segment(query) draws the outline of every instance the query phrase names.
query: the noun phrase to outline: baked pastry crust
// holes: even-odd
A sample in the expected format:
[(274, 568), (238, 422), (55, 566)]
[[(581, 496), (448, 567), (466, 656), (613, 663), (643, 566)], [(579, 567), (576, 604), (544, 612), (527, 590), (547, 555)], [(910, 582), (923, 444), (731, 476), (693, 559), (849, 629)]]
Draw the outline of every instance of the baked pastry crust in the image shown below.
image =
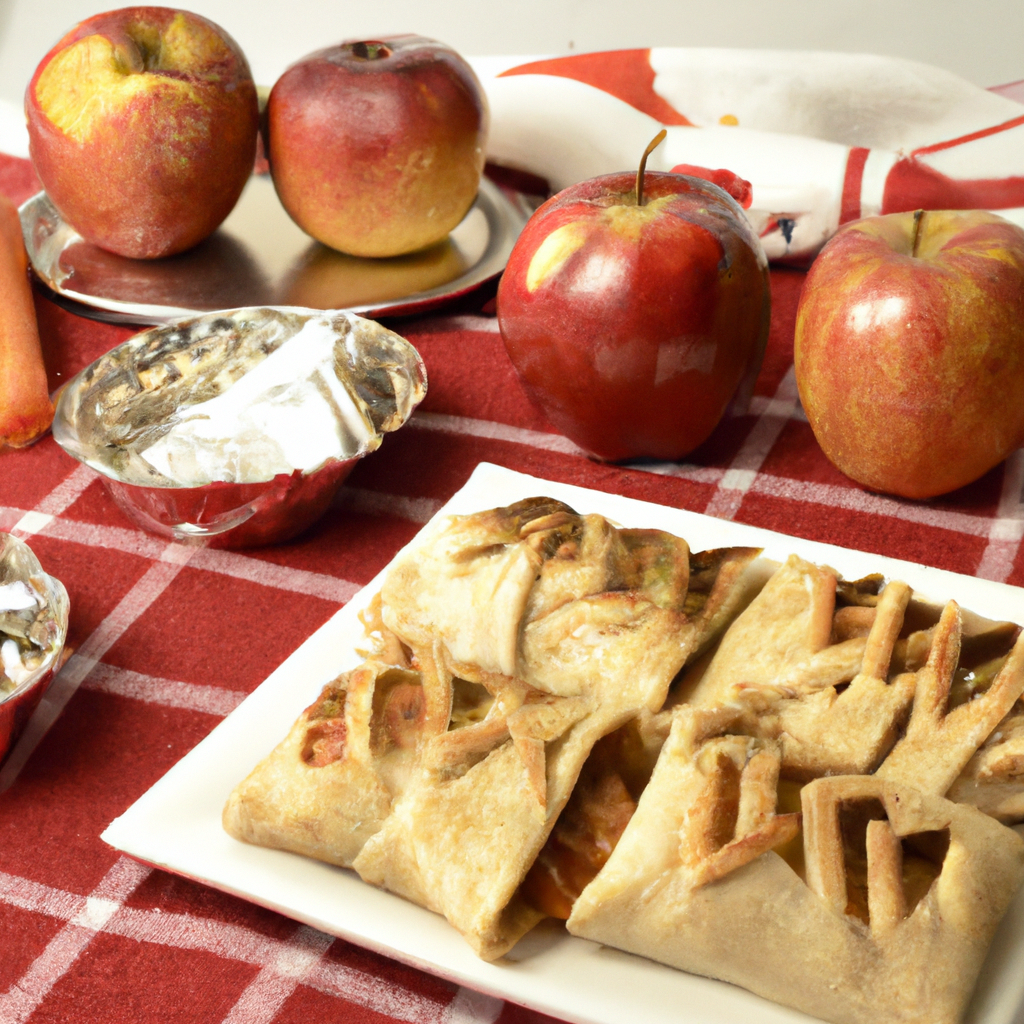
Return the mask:
[[(729, 712), (678, 708), (669, 739), (636, 812), (605, 867), (580, 896), (567, 923), (570, 932), (698, 974), (733, 982), (765, 997), (839, 1024), (873, 1024), (880, 1020), (936, 1024), (951, 1024), (960, 1018), (996, 927), (1024, 876), (1024, 841), (982, 812), (894, 781), (866, 775), (821, 778), (802, 790), (804, 879), (773, 847), (783, 847), (791, 833), (790, 817), (769, 811), (766, 763), (779, 758), (771, 742), (730, 734)], [(865, 829), (868, 923), (849, 911), (848, 867), (840, 820), (843, 806), (871, 801), (881, 809)], [(903, 846), (915, 835), (946, 834), (949, 842), (937, 877), (914, 906), (908, 906), (901, 863)], [(739, 798), (723, 780), (739, 775)]]
[(758, 550), (730, 549), (692, 558), (685, 541), (659, 531), (619, 530), (600, 516), (580, 516), (565, 506), (540, 498), (475, 516), (454, 518), (433, 540), (399, 557), (382, 588), (383, 621), (417, 655), (423, 644), (434, 643), (448, 677), (481, 685), (493, 698), (486, 719), (470, 727), (445, 732), (424, 743), (417, 772), (381, 829), (368, 842), (353, 865), (363, 878), (445, 915), (482, 958), (493, 959), (503, 954), (544, 915), (524, 901), (518, 889), (569, 798), (583, 764), (597, 740), (639, 714), (658, 711), (678, 670), (717, 634), (748, 597), (742, 581)]
[[(1024, 640), (1012, 623), (989, 623), (949, 602), (941, 609), (922, 602), (900, 581), (844, 581), (832, 570), (793, 556), (767, 579), (755, 548), (691, 553), (683, 540), (658, 531), (621, 529), (599, 516), (581, 516), (560, 502), (540, 498), (441, 522), (397, 558), (366, 621), (375, 648), (364, 665), (330, 685), (281, 743), (231, 795), (224, 825), (235, 837), (355, 868), (362, 878), (446, 916), (482, 958), (499, 958), (548, 911), (568, 916), (569, 931), (693, 972), (722, 979), (837, 1024), (955, 1024), (965, 1008), (995, 928), (1024, 877), (1024, 840), (998, 822), (1024, 818)], [(553, 884), (554, 874), (572, 858), (578, 884)]]
[(429, 702), (422, 674), (405, 667), (370, 660), (326, 686), (315, 703), (304, 711), (281, 743), (232, 791), (221, 816), (225, 830), (240, 841), (291, 851), (341, 866), (350, 866), (369, 837), (379, 829), (390, 812), (393, 798), (407, 783), (424, 731), (430, 728), (427, 712)]

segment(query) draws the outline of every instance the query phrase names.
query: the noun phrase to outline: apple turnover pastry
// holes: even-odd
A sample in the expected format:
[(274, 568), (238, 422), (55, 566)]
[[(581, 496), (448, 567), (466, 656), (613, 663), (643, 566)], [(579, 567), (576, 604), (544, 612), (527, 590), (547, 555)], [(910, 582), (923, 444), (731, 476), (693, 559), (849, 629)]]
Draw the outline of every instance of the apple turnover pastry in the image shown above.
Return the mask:
[(223, 813), (223, 826), (234, 838), (254, 844), (288, 850), (341, 866), (350, 866), (368, 838), (379, 828), (390, 811), (392, 799), (404, 788), (423, 737), (447, 727), (447, 713), (440, 717), (432, 674), (411, 669), (407, 663), (391, 664), (372, 659), (324, 687), (316, 701), (304, 711), (284, 739), (231, 794)]
[(957, 1024), (997, 926), (1024, 877), (1024, 841), (1003, 823), (1024, 820), (1024, 638), (1019, 627), (924, 601), (904, 583), (873, 576), (852, 582), (794, 555), (778, 567), (747, 547), (692, 553), (682, 539), (660, 531), (625, 529), (543, 497), (502, 508), (438, 521), (397, 557), (364, 618), (372, 649), (363, 665), (329, 685), (282, 742), (230, 796), (223, 819), (232, 836), (353, 867), (363, 879), (444, 915), (482, 958), (499, 958), (544, 915), (565, 919), (570, 932), (689, 971), (725, 980), (836, 1024)]
[[(570, 931), (699, 974), (734, 982), (766, 997), (838, 1024), (865, 1024), (880, 1020), (949, 1024), (960, 1020), (997, 925), (1024, 877), (1024, 841), (963, 798), (977, 793), (986, 772), (1008, 786), (1024, 687), (1024, 641), (1013, 624), (987, 622), (949, 602), (941, 611), (913, 597), (905, 585), (873, 578), (847, 584), (830, 571), (793, 557), (781, 568), (727, 632), (702, 677), (688, 688), (691, 703), (678, 705), (652, 777), (606, 864), (576, 900), (567, 924)], [(1011, 815), (1012, 796), (1002, 787), (1004, 818)]]
[(571, 932), (695, 973), (736, 983), (772, 1000), (838, 1024), (876, 1024), (879, 1020), (949, 1024), (960, 1018), (999, 920), (1024, 877), (1024, 840), (977, 809), (875, 774), (822, 778), (806, 784), (801, 791), (802, 829), (795, 813), (778, 813), (775, 788), (781, 763), (778, 743), (731, 731), (742, 722), (742, 711), (677, 708), (671, 734), (637, 809), (605, 867), (579, 897), (567, 924)]
[(233, 793), (224, 812), (225, 827), (235, 837), (355, 867), (362, 877), (445, 915), (484, 958), (499, 956), (544, 915), (517, 892), (571, 793), (582, 766), (596, 741), (638, 715), (658, 712), (679, 669), (716, 639), (762, 581), (754, 567), (758, 549), (738, 548), (692, 554), (684, 541), (661, 531), (618, 529), (601, 516), (582, 516), (560, 503), (543, 498), (443, 522), (395, 560), (367, 626), (378, 647), (364, 666), (336, 681), (300, 718), (284, 741)]
[(545, 914), (522, 897), (520, 887), (572, 791), (583, 764), (595, 743), (636, 715), (658, 711), (678, 670), (722, 630), (745, 600), (756, 549), (731, 549), (692, 556), (683, 540), (659, 531), (617, 529), (600, 516), (581, 516), (560, 503), (537, 498), (502, 509), (452, 520), (431, 542), (400, 556), (382, 588), (382, 621), (418, 658), (428, 647), (455, 686), (476, 686), (489, 704), (484, 719), (426, 740), (416, 774), (380, 830), (370, 839), (353, 865), (363, 878), (444, 914), (481, 956), (490, 959), (505, 952)]

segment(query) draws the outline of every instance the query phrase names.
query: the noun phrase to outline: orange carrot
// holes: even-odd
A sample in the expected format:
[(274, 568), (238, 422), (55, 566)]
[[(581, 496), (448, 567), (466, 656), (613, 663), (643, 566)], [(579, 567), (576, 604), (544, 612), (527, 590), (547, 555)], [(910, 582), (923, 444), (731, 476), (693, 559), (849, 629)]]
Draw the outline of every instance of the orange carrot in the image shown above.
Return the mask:
[(49, 428), (54, 411), (49, 395), (31, 289), (27, 275), (27, 260), (17, 208), (5, 197), (0, 194), (0, 446), (20, 447), (29, 444)]

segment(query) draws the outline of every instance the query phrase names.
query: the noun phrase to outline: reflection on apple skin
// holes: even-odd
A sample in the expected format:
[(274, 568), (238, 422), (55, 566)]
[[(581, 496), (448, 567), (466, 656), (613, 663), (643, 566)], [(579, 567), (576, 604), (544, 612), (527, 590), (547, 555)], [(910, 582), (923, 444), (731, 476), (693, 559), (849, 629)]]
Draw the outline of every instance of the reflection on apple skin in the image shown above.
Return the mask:
[(850, 326), (853, 331), (864, 331), (898, 322), (906, 315), (906, 300), (901, 296), (885, 296), (857, 303), (850, 311)]

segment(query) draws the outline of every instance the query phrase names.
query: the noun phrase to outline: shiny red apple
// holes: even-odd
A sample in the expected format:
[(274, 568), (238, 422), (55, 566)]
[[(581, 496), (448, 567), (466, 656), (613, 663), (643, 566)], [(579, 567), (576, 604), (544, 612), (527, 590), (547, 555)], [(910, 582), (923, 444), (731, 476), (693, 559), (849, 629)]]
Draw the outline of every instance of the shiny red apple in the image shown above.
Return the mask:
[(140, 258), (162, 257), (188, 249), (212, 233), (233, 208), (253, 168), (258, 127), (258, 105), (255, 88), (245, 56), (224, 29), (195, 14), (160, 7), (132, 7), (100, 14), (81, 23), (64, 36), (41, 61), (26, 91), (26, 108), (32, 161), (45, 190), (64, 218), (87, 240), (121, 255)]
[(613, 174), (574, 185), (544, 203), (528, 222), (511, 255), (498, 291), (498, 320), (507, 351), (529, 396), (556, 428), (594, 456), (611, 461), (643, 457), (676, 460), (707, 440), (742, 383), (751, 391), (767, 340), (770, 298), (766, 257), (740, 206), (726, 192), (704, 180), (674, 173)]
[(395, 256), (421, 249), (444, 239), (466, 214), (475, 199), (483, 167), (489, 112), (481, 86), (469, 65), (450, 46), (417, 36), (403, 36), (374, 41), (350, 41), (313, 53), (290, 67), (273, 86), (267, 109), (268, 152), (272, 176), (282, 204), (299, 226), (322, 243), (348, 254), (367, 257)]
[(980, 477), (1024, 442), (1024, 230), (986, 211), (917, 211), (867, 218), (842, 228), (819, 254), (805, 281), (796, 319), (795, 368), (800, 397), (809, 423), (826, 456), (847, 476), (871, 489), (912, 498), (926, 498), (952, 491)]

